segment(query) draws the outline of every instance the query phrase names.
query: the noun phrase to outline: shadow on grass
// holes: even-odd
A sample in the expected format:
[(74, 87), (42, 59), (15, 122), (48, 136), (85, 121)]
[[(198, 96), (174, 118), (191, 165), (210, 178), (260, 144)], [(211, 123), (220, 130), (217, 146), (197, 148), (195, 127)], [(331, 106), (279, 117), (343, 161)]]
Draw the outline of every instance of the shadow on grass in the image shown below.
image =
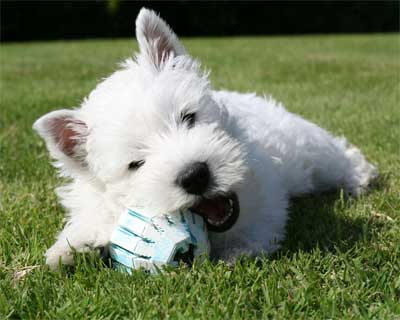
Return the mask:
[(324, 251), (330, 251), (338, 249), (341, 251), (345, 251), (362, 238), (364, 233), (362, 228), (367, 222), (365, 217), (356, 217), (352, 218), (340, 213), (351, 207), (356, 200), (345, 197), (339, 193), (328, 194), (312, 195), (301, 198), (296, 198), (291, 201), (290, 214), (290, 219), (287, 226), (287, 237), (283, 244), (281, 252), (289, 255), (300, 250), (307, 252), (317, 247)]
[[(287, 226), (287, 237), (282, 246), (281, 250), (269, 258), (276, 259), (283, 255), (290, 256), (299, 251), (308, 252), (318, 247), (323, 252), (347, 251), (353, 247), (358, 241), (363, 240), (367, 241), (371, 239), (373, 230), (380, 229), (383, 225), (378, 221), (373, 221), (370, 217), (361, 215), (352, 216), (343, 213), (356, 208), (357, 203), (360, 199), (349, 197), (338, 191), (336, 192), (313, 195), (292, 199), (290, 209), (290, 219)], [(380, 191), (387, 187), (388, 176), (381, 176), (374, 183), (370, 192)]]

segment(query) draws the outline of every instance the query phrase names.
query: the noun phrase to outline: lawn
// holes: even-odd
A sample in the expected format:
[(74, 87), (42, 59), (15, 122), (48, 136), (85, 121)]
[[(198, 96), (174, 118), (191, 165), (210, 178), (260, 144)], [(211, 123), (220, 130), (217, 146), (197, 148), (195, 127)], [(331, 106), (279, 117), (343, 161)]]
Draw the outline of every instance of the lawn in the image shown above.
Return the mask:
[(116, 69), (117, 63), (137, 49), (134, 40), (75, 41), (9, 44), (1, 44), (0, 172), (0, 319), (154, 319), (161, 318), (184, 319), (260, 319), (265, 318), (288, 319), (361, 319), (400, 319), (400, 39), (397, 34), (384, 35), (215, 38), (182, 39), (188, 50), (212, 70), (211, 79), (215, 87), (272, 95), (286, 105), (288, 109), (314, 121), (337, 135), (345, 135), (353, 143), (361, 148), (371, 162), (378, 165), (381, 175), (374, 189), (368, 194), (358, 199), (348, 199), (340, 192), (299, 199), (292, 202), (288, 236), (281, 250), (271, 257), (254, 260), (245, 259), (231, 268), (222, 263), (214, 264), (208, 262), (197, 264), (191, 269), (183, 267), (167, 274), (152, 276), (137, 271), (130, 277), (106, 267), (93, 256), (79, 257), (76, 270), (63, 269), (52, 273), (44, 264), (44, 252), (54, 240), (56, 233), (62, 226), (63, 210), (57, 202), (54, 189), (59, 183), (43, 143), (31, 129), (33, 121), (48, 111), (60, 108), (77, 106), (98, 81)]

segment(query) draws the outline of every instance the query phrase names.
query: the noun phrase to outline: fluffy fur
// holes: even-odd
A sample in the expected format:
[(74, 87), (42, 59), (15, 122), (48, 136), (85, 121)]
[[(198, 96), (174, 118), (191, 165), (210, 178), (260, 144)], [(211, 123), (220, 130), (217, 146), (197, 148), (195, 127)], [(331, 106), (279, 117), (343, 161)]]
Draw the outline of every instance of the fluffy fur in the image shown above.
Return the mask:
[[(136, 21), (136, 35), (141, 51), (132, 59), (128, 59), (121, 68), (98, 85), (78, 109), (54, 111), (36, 121), (34, 127), (44, 139), (57, 167), (63, 175), (71, 178), (71, 183), (56, 190), (67, 212), (66, 225), (59, 235), (55, 244), (46, 252), (47, 264), (55, 268), (61, 259), (63, 264), (73, 264), (73, 250), (80, 252), (106, 246), (120, 213), (128, 206), (147, 206), (158, 212), (171, 212), (177, 209), (192, 207), (200, 197), (189, 194), (174, 183), (177, 175), (184, 166), (194, 161), (208, 162), (214, 183), (203, 196), (211, 196), (232, 191), (238, 194), (241, 210), (239, 220), (228, 232), (210, 235), (213, 257), (230, 261), (243, 253), (255, 254), (275, 251), (284, 237), (288, 214), (287, 210), (289, 197), (341, 187), (353, 195), (361, 194), (377, 174), (376, 168), (368, 162), (357, 148), (348, 144), (345, 138), (336, 138), (323, 129), (291, 113), (270, 97), (264, 98), (251, 94), (211, 90), (207, 75), (201, 71), (198, 63), (188, 55), (176, 36), (162, 19), (150, 10), (142, 9)], [(196, 124), (191, 128), (181, 120), (183, 114), (196, 113)], [(129, 171), (131, 161), (146, 161), (139, 169)]]

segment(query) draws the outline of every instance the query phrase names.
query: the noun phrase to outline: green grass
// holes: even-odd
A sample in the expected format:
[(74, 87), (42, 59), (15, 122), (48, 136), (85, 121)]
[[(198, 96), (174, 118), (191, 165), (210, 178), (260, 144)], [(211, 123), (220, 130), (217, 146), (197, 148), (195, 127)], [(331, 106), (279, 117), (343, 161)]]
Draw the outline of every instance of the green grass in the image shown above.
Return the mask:
[[(44, 253), (62, 226), (63, 212), (54, 194), (54, 188), (59, 184), (43, 143), (30, 128), (34, 120), (48, 111), (60, 108), (77, 106), (99, 80), (112, 72), (119, 61), (131, 54), (136, 47), (133, 40), (51, 42), (1, 45), (0, 170), (0, 319), (115, 319), (119, 318), (140, 319), (156, 318), (251, 319), (274, 318), (278, 319), (335, 318), (400, 319), (400, 170), (399, 149), (400, 127), (400, 44), (398, 34), (386, 35), (218, 38), (208, 39), (184, 39), (184, 45), (212, 71), (211, 77), (214, 87), (271, 94), (286, 105), (289, 110), (300, 114), (339, 135), (344, 135), (361, 148), (368, 158), (380, 168), (381, 177), (375, 189), (359, 199), (346, 199), (340, 192), (293, 200), (287, 238), (282, 249), (272, 257), (255, 260), (245, 259), (231, 268), (222, 263), (214, 264), (207, 262), (188, 269), (183, 267), (168, 274), (153, 277), (138, 271), (129, 276), (108, 269), (93, 257), (78, 257), (78, 265), (75, 271), (63, 269), (52, 273), (44, 264)], [(37, 266), (18, 279), (26, 266)]]

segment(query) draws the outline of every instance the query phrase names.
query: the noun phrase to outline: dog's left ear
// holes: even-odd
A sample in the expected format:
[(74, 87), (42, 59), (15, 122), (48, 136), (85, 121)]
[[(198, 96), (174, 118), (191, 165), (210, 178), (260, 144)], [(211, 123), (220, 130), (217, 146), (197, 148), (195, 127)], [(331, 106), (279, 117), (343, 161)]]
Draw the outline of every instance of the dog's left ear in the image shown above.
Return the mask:
[(186, 52), (183, 46), (179, 41), (176, 35), (167, 24), (167, 23), (158, 16), (154, 11), (143, 8), (140, 11), (136, 20), (136, 36), (138, 41), (141, 54), (145, 55), (148, 60), (159, 70), (162, 64), (168, 57), (173, 56), (185, 55)]

